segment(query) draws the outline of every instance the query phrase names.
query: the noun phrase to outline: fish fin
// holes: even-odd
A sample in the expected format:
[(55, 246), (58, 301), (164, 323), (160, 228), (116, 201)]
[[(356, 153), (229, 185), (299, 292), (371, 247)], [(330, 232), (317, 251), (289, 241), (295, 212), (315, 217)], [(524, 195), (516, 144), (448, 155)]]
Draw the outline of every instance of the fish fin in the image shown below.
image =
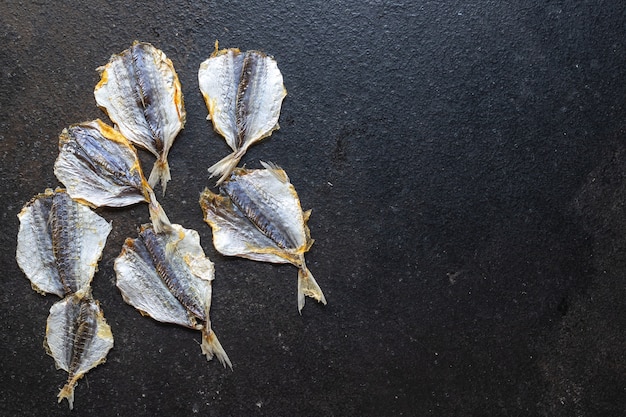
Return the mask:
[(159, 157), (155, 162), (152, 170), (149, 177), (148, 182), (153, 189), (160, 180), (163, 195), (165, 195), (167, 183), (171, 180), (170, 170), (169, 165), (167, 159)]
[(291, 182), (290, 181), (285, 171), (276, 164), (271, 162), (268, 162), (260, 161), (261, 165), (277, 178), (277, 179), (283, 183), (286, 183)]
[[(31, 283), (31, 288), (38, 293), (44, 296), (48, 293), (37, 286), (37, 285), (32, 282)], [(60, 296), (60, 297), (64, 296), (60, 293), (55, 293), (55, 294)]]
[(326, 305), (327, 303), (323, 293), (316, 281), (304, 263), (298, 272), (298, 309), (300, 313), (305, 303), (305, 296), (310, 297)]
[(259, 161), (262, 166), (266, 169), (271, 170), (279, 170), (282, 168), (275, 163), (271, 162)]
[(220, 343), (215, 333), (210, 329), (203, 329), (202, 334), (202, 341), (201, 345), (202, 353), (207, 356), (207, 360), (211, 360), (215, 356), (221, 363), (225, 367), (228, 365), (232, 370), (232, 364), (226, 353)]
[(91, 287), (88, 282), (87, 285), (83, 286), (83, 287), (78, 289), (74, 294), (77, 297), (82, 299), (83, 298), (87, 299), (92, 298), (91, 291)]
[(156, 199), (156, 198), (152, 189), (148, 190), (149, 194), (149, 209), (151, 221), (155, 232), (158, 233), (167, 232), (171, 232), (173, 229), (172, 225), (163, 209)]
[(217, 54), (219, 50), (219, 42), (216, 38), (214, 45), (214, 52), (212, 54), (212, 56), (218, 55)]
[(241, 149), (228, 155), (210, 167), (208, 169), (212, 177), (220, 175), (220, 178), (215, 185), (221, 184), (224, 180), (228, 178), (239, 162), (241, 158), (245, 152), (245, 149)]
[(67, 399), (69, 405), (69, 409), (72, 410), (73, 409), (74, 395), (74, 389), (75, 385), (77, 385), (76, 381), (72, 380), (67, 383), (60, 391), (58, 395), (58, 402), (60, 403), (63, 399)]

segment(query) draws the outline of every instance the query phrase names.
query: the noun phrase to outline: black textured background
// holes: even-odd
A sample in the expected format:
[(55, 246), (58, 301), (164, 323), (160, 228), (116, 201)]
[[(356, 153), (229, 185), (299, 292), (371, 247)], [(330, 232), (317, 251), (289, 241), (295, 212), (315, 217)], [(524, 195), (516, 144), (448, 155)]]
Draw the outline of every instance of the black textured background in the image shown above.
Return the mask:
[[(2, 254), (0, 416), (189, 416), (626, 416), (626, 6), (620, 1), (274, 1), (249, 3), (244, 1), (65, 2), (4, 0), (0, 5), (0, 202)], [(92, 286), (116, 339), (106, 363), (92, 370), (77, 386), (74, 412), (55, 398), (66, 377), (42, 348), (47, 313), (57, 297), (35, 294), (14, 260), (19, 209), (34, 195), (58, 184), (52, 172), (59, 132), (70, 124), (105, 116), (94, 104), (93, 89), (99, 78), (95, 69), (137, 39), (154, 43), (173, 60), (183, 86), (188, 122), (169, 153), (173, 179), (161, 201), (171, 220), (199, 231), (205, 251), (216, 264), (212, 317), (215, 330), (233, 362), (233, 372), (203, 358), (197, 332), (154, 322), (124, 303), (115, 285), (113, 262), (123, 243), (149, 215), (145, 206), (97, 211), (114, 225)], [(280, 118), (281, 129), (248, 152), (243, 161), (257, 168), (259, 158), (280, 164), (290, 176), (305, 209), (314, 208), (309, 227), (316, 242), (306, 258), (329, 302), (326, 308), (308, 300), (301, 317), (296, 308), (296, 268), (222, 257), (215, 252), (197, 200), (208, 181), (206, 168), (228, 153), (227, 145), (213, 131), (197, 83), (197, 67), (212, 52), (216, 38), (222, 47), (263, 50), (277, 58), (288, 92)], [(147, 171), (152, 157), (141, 153)]]

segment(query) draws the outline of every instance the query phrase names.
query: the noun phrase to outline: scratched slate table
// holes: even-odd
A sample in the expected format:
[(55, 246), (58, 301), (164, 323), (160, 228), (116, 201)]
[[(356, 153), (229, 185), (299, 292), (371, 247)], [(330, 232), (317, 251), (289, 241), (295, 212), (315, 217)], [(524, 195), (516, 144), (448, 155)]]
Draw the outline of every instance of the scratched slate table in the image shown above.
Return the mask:
[[(626, 6), (617, 2), (454, 1), (446, 2), (326, 1), (294, 2), (157, 1), (127, 5), (121, 1), (9, 2), (0, 4), (0, 200), (2, 257), (0, 415), (150, 416), (161, 415), (254, 416), (622, 416), (626, 414), (626, 34)], [(124, 303), (115, 285), (113, 263), (123, 243), (149, 215), (145, 206), (97, 211), (114, 225), (92, 286), (116, 339), (106, 363), (92, 370), (77, 386), (74, 412), (55, 398), (66, 377), (42, 348), (46, 318), (56, 296), (35, 294), (14, 260), (19, 211), (34, 194), (59, 184), (53, 174), (59, 132), (72, 123), (106, 117), (94, 104), (93, 89), (99, 78), (95, 69), (137, 39), (151, 42), (172, 58), (183, 87), (188, 122), (169, 153), (173, 178), (161, 203), (172, 220), (200, 233), (204, 249), (217, 266), (212, 312), (213, 326), (234, 365), (232, 372), (201, 356), (198, 332), (154, 322)], [(222, 47), (263, 50), (277, 58), (288, 92), (280, 118), (281, 129), (249, 151), (242, 162), (256, 169), (260, 159), (277, 163), (288, 172), (305, 209), (313, 208), (310, 226), (315, 243), (306, 259), (329, 301), (325, 307), (308, 300), (301, 317), (296, 310), (296, 269), (219, 256), (196, 200), (205, 186), (213, 186), (205, 169), (229, 152), (225, 144), (213, 131), (197, 83), (197, 67), (212, 52), (216, 38)], [(151, 167), (151, 157), (141, 152), (145, 167)]]

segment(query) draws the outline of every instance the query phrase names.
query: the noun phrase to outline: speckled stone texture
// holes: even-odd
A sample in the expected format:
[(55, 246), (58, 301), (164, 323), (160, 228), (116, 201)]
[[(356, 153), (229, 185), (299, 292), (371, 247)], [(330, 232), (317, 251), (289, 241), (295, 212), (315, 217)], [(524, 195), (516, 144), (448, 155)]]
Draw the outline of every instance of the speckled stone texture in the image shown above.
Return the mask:
[[(250, 3), (241, 1), (59, 2), (9, 0), (0, 3), (0, 191), (2, 289), (0, 308), (0, 416), (70, 415), (66, 402), (58, 405), (55, 398), (66, 377), (42, 348), (47, 314), (56, 297), (36, 294), (14, 261), (19, 209), (35, 194), (59, 184), (53, 174), (59, 132), (69, 124), (106, 117), (96, 106), (92, 91), (99, 78), (96, 68), (137, 40), (151, 42), (171, 57), (183, 86), (188, 122), (169, 153), (172, 180), (160, 201), (171, 220), (199, 232), (204, 249), (216, 266), (212, 313), (213, 327), (233, 363), (233, 372), (201, 356), (197, 332), (154, 322), (124, 303), (115, 285), (113, 263), (126, 237), (135, 236), (138, 225), (149, 220), (145, 205), (97, 211), (114, 225), (92, 286), (116, 339), (106, 363), (92, 370), (76, 387), (74, 416), (519, 416), (626, 416), (626, 5), (617, 1), (428, 1), (275, 1)], [(305, 209), (314, 209), (309, 225), (315, 242), (306, 261), (329, 301), (325, 307), (308, 300), (301, 317), (296, 308), (296, 269), (219, 256), (197, 202), (203, 188), (214, 184), (205, 170), (230, 151), (213, 130), (197, 84), (197, 67), (212, 52), (216, 38), (222, 47), (262, 50), (276, 57), (288, 91), (280, 118), (280, 130), (248, 151), (242, 162), (256, 169), (260, 159), (277, 163), (287, 171)], [(153, 157), (141, 151), (145, 171), (152, 166)]]

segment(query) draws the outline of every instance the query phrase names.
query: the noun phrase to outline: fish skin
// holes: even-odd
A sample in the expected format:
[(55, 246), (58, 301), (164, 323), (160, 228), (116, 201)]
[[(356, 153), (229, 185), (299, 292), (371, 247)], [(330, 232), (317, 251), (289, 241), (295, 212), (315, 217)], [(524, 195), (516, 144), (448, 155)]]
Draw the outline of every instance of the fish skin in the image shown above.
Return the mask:
[(57, 189), (54, 194), (49, 223), (50, 222), (56, 261), (60, 277), (67, 294), (90, 294), (90, 285), (96, 270), (96, 266), (101, 257), (108, 236), (112, 229), (112, 225), (85, 205), (72, 199), (64, 189)]
[[(67, 312), (68, 323), (72, 326), (70, 331), (74, 338), (72, 348), (68, 357), (69, 369), (69, 380), (74, 379), (76, 373), (81, 367), (81, 359), (83, 355), (88, 349), (95, 335), (97, 323), (95, 315), (93, 312), (93, 305), (89, 299), (82, 298), (77, 300), (77, 307), (75, 312)], [(71, 299), (76, 301), (76, 298)]]
[(260, 55), (248, 51), (243, 56), (239, 77), (236, 97), (235, 112), (237, 135), (237, 149), (242, 148), (247, 140), (252, 134), (249, 128), (248, 117), (254, 114), (255, 106), (255, 99), (257, 95), (253, 86), (257, 83), (263, 82), (259, 69), (262, 65)]
[(209, 112), (208, 119), (212, 120), (214, 130), (223, 136), (229, 147), (234, 151), (238, 150), (236, 111), (236, 99), (243, 60), (239, 59), (240, 51), (234, 48), (217, 51), (208, 59), (201, 64), (198, 75), (201, 93), (202, 93)]
[(23, 207), (18, 216), (20, 223), (17, 239), (16, 259), (19, 266), (30, 281), (33, 289), (43, 294), (50, 293), (63, 297), (65, 293), (57, 267), (53, 249), (52, 237), (49, 220), (54, 195), (52, 189), (47, 189), (45, 192), (37, 195)]

